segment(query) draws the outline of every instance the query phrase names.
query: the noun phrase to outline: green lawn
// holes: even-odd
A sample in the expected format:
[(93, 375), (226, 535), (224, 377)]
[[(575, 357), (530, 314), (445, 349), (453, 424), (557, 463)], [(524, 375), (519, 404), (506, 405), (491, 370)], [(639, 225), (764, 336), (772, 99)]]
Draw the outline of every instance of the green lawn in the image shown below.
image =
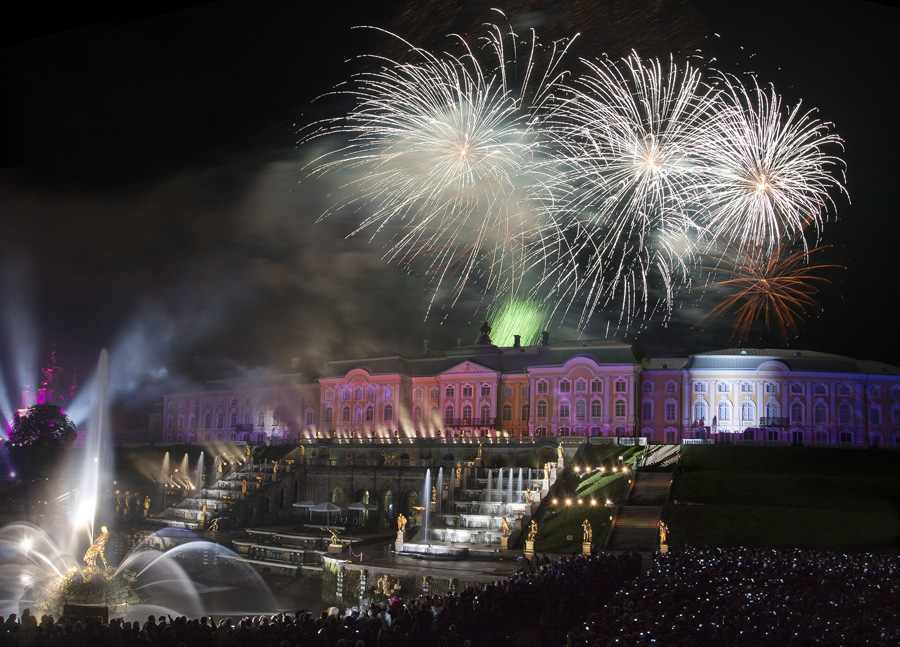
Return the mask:
[(787, 448), (759, 448), (708, 446), (687, 446), (678, 465), (670, 504), (665, 513), (670, 529), (670, 544), (746, 545), (751, 546), (829, 548), (853, 550), (900, 550), (900, 454), (887, 451), (849, 450), (793, 447)]

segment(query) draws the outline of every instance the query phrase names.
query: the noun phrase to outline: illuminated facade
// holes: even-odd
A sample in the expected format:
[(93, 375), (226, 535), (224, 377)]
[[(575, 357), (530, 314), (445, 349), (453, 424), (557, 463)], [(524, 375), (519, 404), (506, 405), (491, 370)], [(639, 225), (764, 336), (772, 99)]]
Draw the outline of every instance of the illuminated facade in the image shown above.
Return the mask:
[(330, 362), (319, 380), (305, 383), (299, 373), (240, 383), (210, 383), (207, 390), (164, 397), (161, 442), (263, 441), (326, 438), (433, 438), (491, 436), (643, 436), (652, 442), (761, 442), (885, 444), (900, 445), (900, 368), (812, 351), (737, 349), (703, 353), (684, 358), (643, 358), (628, 344), (611, 340), (550, 343), (547, 337), (537, 346), (494, 347), (485, 331), (479, 344), (411, 357), (395, 356)]

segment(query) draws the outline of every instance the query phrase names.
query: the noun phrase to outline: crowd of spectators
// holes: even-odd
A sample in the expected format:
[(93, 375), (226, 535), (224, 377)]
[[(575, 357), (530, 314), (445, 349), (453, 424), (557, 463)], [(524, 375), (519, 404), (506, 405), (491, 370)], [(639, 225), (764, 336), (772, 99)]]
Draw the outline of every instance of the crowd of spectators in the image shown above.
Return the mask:
[(0, 618), (0, 647), (181, 647), (416, 647), (420, 646), (473, 647), (497, 646), (598, 647), (829, 646), (895, 646), (900, 644), (900, 561), (896, 555), (848, 555), (826, 551), (742, 549), (705, 549), (685, 547), (655, 557), (651, 570), (643, 572), (638, 554), (575, 556), (534, 564), (502, 581), (444, 596), (422, 596), (351, 607), (342, 612), (334, 607), (317, 615), (309, 612), (222, 620), (161, 617), (138, 622), (37, 618), (25, 610), (21, 617)]
[(611, 603), (596, 610), (584, 625), (568, 636), (571, 645), (682, 647), (699, 647), (892, 646), (900, 645), (900, 557), (894, 555), (848, 554), (831, 551), (685, 547), (656, 557), (650, 571), (629, 582), (614, 597)]

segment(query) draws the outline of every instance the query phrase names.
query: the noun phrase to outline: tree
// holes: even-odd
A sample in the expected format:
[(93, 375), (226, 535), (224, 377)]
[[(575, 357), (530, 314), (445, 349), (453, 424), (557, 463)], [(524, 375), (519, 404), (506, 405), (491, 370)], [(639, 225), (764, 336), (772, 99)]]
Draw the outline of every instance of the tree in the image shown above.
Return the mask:
[(15, 414), (9, 433), (9, 442), (12, 446), (43, 448), (71, 447), (76, 437), (76, 428), (74, 424), (60, 407), (49, 404), (34, 404), (23, 414)]

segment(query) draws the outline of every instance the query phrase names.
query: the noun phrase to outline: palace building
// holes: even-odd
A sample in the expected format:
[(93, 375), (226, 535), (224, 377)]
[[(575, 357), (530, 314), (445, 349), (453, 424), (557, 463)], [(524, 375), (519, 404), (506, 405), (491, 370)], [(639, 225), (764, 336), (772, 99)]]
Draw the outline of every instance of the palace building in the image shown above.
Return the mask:
[(300, 371), (261, 379), (210, 382), (203, 391), (166, 395), (163, 404), (163, 422), (159, 442), (274, 442), (321, 438), (429, 438), (551, 436), (639, 436), (658, 443), (700, 442), (712, 439), (721, 442), (843, 443), (861, 445), (900, 445), (900, 367), (819, 352), (781, 349), (729, 349), (676, 358), (644, 357), (629, 344), (615, 340), (550, 342), (547, 332), (538, 346), (497, 347), (491, 343), (486, 323), (478, 343), (442, 351), (427, 350), (415, 357), (391, 356), (330, 362), (316, 381), (305, 381)]

